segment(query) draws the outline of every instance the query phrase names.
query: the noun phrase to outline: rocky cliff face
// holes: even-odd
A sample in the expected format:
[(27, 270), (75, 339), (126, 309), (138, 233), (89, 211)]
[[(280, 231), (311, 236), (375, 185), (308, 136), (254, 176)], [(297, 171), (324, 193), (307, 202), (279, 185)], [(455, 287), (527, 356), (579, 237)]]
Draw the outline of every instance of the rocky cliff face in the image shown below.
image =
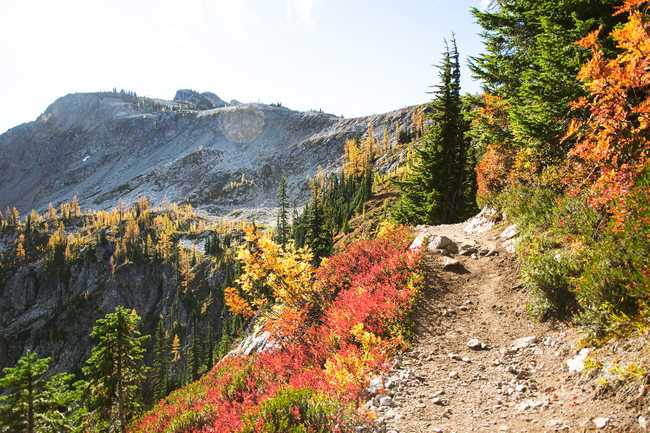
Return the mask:
[(385, 125), (392, 136), (398, 121), (404, 130), (409, 127), (414, 107), (369, 117), (346, 119), (319, 112), (298, 112), (283, 107), (260, 104), (228, 104), (212, 93), (201, 93), (180, 89), (173, 101), (144, 98), (122, 93), (98, 93), (70, 94), (55, 101), (36, 121), (21, 125), (0, 136), (0, 207), (16, 206), (21, 210), (44, 209), (50, 201), (55, 205), (76, 193), (83, 207), (100, 209), (111, 207), (119, 201), (132, 202), (140, 195), (148, 195), (155, 204), (166, 198), (172, 201), (186, 201), (215, 215), (254, 216), (259, 220), (270, 220), (280, 177), (287, 176), (290, 197), (299, 202), (306, 197), (306, 183), (320, 165), (326, 170), (338, 167), (345, 138), (365, 135), (368, 123), (372, 121), (379, 141)]
[(189, 295), (180, 291), (177, 272), (173, 265), (161, 263), (143, 263), (121, 266), (114, 274), (111, 270), (110, 259), (113, 245), (101, 244), (83, 253), (83, 257), (63, 273), (55, 273), (48, 269), (43, 260), (19, 267), (0, 280), (0, 368), (13, 365), (28, 349), (52, 357), (55, 371), (74, 371), (80, 368), (89, 354), (92, 345), (89, 333), (96, 320), (120, 305), (135, 309), (142, 318), (143, 332), (152, 335), (160, 317), (164, 317), (165, 326), (180, 336), (185, 347), (189, 341), (183, 337), (190, 334), (191, 316), (197, 305), (211, 299), (200, 319), (202, 338), (206, 337), (209, 323), (218, 335), (221, 325), (220, 320), (223, 302), (220, 290), (225, 276), (208, 260), (196, 266), (197, 274), (193, 293)]

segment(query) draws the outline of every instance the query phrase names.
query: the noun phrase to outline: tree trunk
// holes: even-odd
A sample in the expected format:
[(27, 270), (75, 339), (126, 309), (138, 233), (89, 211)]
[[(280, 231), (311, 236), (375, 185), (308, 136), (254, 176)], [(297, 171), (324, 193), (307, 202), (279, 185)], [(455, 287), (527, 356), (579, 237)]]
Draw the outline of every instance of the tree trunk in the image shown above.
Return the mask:
[(28, 393), (28, 429), (28, 433), (34, 433), (34, 408), (33, 385), (33, 379), (31, 374), (28, 379), (27, 389)]
[(121, 433), (127, 433), (126, 426), (126, 416), (124, 408), (123, 382), (122, 371), (122, 365), (123, 353), (118, 353), (117, 372), (118, 382), (117, 380), (118, 403), (118, 414), (120, 421), (120, 429)]

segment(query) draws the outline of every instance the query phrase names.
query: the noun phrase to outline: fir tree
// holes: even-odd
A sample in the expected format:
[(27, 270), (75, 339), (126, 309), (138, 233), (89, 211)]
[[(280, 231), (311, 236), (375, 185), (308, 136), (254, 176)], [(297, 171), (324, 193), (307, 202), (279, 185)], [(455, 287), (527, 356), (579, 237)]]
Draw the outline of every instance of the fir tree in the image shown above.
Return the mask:
[(88, 382), (88, 405), (95, 417), (100, 431), (118, 431), (126, 433), (129, 420), (141, 411), (141, 386), (146, 376), (147, 368), (143, 365), (144, 343), (149, 336), (141, 336), (139, 329), (140, 318), (134, 310), (129, 310), (122, 306), (118, 306), (115, 311), (98, 320), (92, 330), (91, 336), (96, 342), (83, 369)]
[(170, 373), (170, 347), (166, 332), (164, 328), (164, 322), (162, 317), (160, 317), (156, 330), (154, 342), (153, 365), (153, 395), (155, 400), (159, 400), (165, 397), (169, 391)]
[(193, 315), (192, 322), (192, 334), (191, 353), (190, 351), (191, 359), (191, 379), (196, 381), (199, 377), (199, 374), (201, 370), (202, 360), (202, 344), (197, 325), (197, 320), (196, 315)]
[(499, 98), (505, 108), (508, 126), (503, 131), (493, 122), (478, 122), (472, 132), (482, 149), (491, 144), (498, 144), (507, 148), (534, 148), (537, 154), (540, 169), (562, 160), (571, 144), (571, 140), (561, 140), (568, 125), (570, 102), (585, 94), (584, 89), (576, 78), (580, 65), (587, 59), (588, 52), (574, 43), (601, 25), (607, 30), (622, 20), (622, 16), (612, 16), (613, 9), (621, 3), (617, 0), (569, 1), (545, 0), (498, 1), (498, 7), (486, 10), (472, 9), (472, 13), (483, 30), (481, 34), (486, 51), (471, 60), (470, 66), (474, 76), (482, 80), (486, 94)]
[(462, 105), (460, 93), (460, 71), (459, 56), (455, 41), (452, 37), (451, 49), (447, 43), (442, 62), (438, 67), (440, 83), (433, 92), (434, 97), (430, 105), (432, 122), (424, 134), (413, 158), (409, 160), (406, 177), (396, 183), (400, 191), (400, 197), (393, 213), (395, 219), (401, 222), (415, 224), (433, 224), (448, 223), (460, 219), (465, 207), (464, 187), (467, 170), (467, 142), (461, 110)]
[(286, 190), (286, 178), (283, 176), (280, 181), (277, 197), (278, 201), (277, 230), (277, 236), (276, 234), (277, 242), (283, 247), (284, 247), (289, 238), (290, 230), (288, 219), (288, 200)]
[(45, 376), (49, 368), (50, 358), (39, 358), (35, 352), (29, 352), (20, 358), (15, 367), (4, 369), (0, 378), (0, 431), (16, 433), (31, 433), (45, 431), (59, 431), (69, 426), (65, 417), (70, 410), (76, 397), (70, 388), (72, 375), (64, 373), (57, 374), (46, 380)]

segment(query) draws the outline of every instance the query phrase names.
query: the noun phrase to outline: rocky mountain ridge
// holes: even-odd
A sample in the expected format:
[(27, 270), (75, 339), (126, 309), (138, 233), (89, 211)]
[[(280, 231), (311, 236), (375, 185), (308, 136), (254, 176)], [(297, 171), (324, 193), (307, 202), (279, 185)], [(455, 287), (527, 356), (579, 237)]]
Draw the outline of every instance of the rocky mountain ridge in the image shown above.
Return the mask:
[(363, 136), (371, 122), (379, 141), (386, 126), (392, 141), (397, 141), (397, 124), (405, 131), (410, 128), (412, 115), (419, 107), (410, 107), (374, 116), (346, 119), (317, 111), (299, 112), (278, 105), (227, 103), (215, 94), (184, 89), (177, 92), (173, 101), (139, 97), (132, 93), (110, 92), (70, 94), (56, 100), (37, 120), (12, 128), (0, 137), (0, 208), (15, 206), (24, 212), (32, 208), (42, 210), (51, 202), (55, 205), (76, 193), (83, 208), (106, 209), (121, 201), (129, 204), (144, 194), (156, 204), (164, 200), (188, 202), (215, 215), (248, 216), (270, 220), (280, 177), (287, 176), (289, 197), (299, 203), (307, 196), (307, 181), (321, 167), (327, 171), (339, 167), (345, 139)]

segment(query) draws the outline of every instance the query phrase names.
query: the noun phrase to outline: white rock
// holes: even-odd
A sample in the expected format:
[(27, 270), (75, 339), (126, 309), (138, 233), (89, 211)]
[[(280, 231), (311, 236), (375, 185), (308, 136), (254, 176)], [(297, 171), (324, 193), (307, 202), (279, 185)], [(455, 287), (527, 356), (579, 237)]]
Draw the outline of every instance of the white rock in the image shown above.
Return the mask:
[(525, 337), (519, 338), (513, 341), (511, 345), (511, 350), (516, 351), (527, 347), (533, 344), (538, 340), (535, 336), (529, 336)]
[(438, 405), (445, 405), (445, 401), (441, 398), (439, 397), (435, 397), (431, 400), (433, 404)]
[(445, 250), (451, 247), (454, 242), (446, 236), (434, 236), (429, 239), (428, 247), (430, 250), (437, 249)]
[(586, 358), (591, 350), (590, 348), (583, 348), (577, 355), (567, 361), (568, 370), (572, 373), (579, 373), (583, 371)]
[(452, 371), (449, 373), (449, 377), (453, 379), (457, 379), (459, 377), (459, 373), (456, 371)]
[(382, 379), (379, 375), (370, 381), (369, 385), (366, 390), (369, 394), (375, 394), (380, 391), (383, 387)]
[(384, 396), (379, 399), (379, 405), (382, 407), (390, 407), (394, 406), (394, 404), (393, 399), (389, 396)]
[(648, 422), (646, 417), (642, 416), (639, 416), (637, 420), (639, 424), (640, 427), (644, 430), (646, 430), (648, 426)]
[(500, 235), (501, 236), (499, 236), (501, 240), (509, 240), (513, 238), (519, 234), (518, 228), (516, 224), (512, 224), (504, 229)]
[(487, 348), (487, 346), (479, 340), (476, 338), (470, 338), (467, 343), (467, 347), (468, 347), (473, 350), (482, 350)]
[(538, 400), (532, 399), (527, 399), (523, 401), (517, 405), (517, 410), (521, 412), (531, 409), (535, 409), (549, 405), (548, 399), (543, 398)]
[(449, 358), (454, 360), (458, 360), (458, 361), (462, 360), (462, 359), (460, 355), (456, 353), (450, 352), (448, 355)]
[(604, 428), (609, 424), (610, 418), (606, 417), (597, 417), (592, 420), (596, 428), (600, 429)]
[(499, 219), (499, 213), (495, 209), (488, 207), (484, 207), (480, 213), (466, 221), (463, 226), (464, 230), (469, 233), (483, 233), (489, 231), (495, 225), (495, 221)]

